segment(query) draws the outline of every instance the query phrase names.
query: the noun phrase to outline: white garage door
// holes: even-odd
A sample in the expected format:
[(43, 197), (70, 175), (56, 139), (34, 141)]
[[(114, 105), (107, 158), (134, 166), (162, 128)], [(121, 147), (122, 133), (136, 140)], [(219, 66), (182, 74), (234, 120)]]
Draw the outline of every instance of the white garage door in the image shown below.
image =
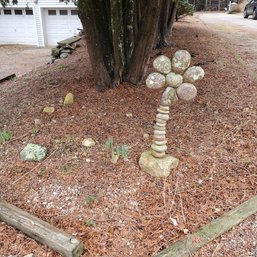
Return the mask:
[(45, 9), (44, 14), (45, 12), (45, 29), (46, 41), (46, 45), (56, 45), (57, 42), (73, 36), (78, 34), (79, 33), (78, 28), (81, 29), (82, 27), (80, 20), (78, 16), (77, 10), (69, 9)]
[(15, 9), (0, 9), (0, 44), (20, 44), (37, 45), (37, 37), (34, 19), (33, 10), (31, 9), (24, 9), (19, 8)]

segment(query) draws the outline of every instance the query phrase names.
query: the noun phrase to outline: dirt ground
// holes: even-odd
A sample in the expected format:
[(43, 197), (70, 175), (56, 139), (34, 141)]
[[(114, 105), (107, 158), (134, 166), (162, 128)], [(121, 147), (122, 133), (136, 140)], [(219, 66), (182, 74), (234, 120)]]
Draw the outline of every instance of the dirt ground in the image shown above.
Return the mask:
[[(150, 147), (151, 139), (144, 139), (143, 134), (152, 132), (157, 106), (163, 89), (152, 91), (143, 86), (122, 85), (115, 89), (100, 93), (96, 92), (86, 49), (82, 47), (67, 59), (25, 75), (17, 80), (6, 82), (0, 86), (0, 130), (7, 129), (11, 130), (14, 136), (12, 140), (0, 146), (0, 198), (5, 200), (31, 213), (81, 239), (85, 246), (85, 256), (131, 256), (140, 257), (150, 256), (166, 248), (181, 238), (257, 194), (256, 125), (257, 118), (256, 107), (256, 93), (257, 81), (255, 77), (257, 63), (256, 52), (252, 52), (233, 37), (224, 37), (223, 33), (212, 29), (195, 16), (184, 19), (176, 23), (172, 36), (172, 45), (162, 50), (154, 51), (152, 58), (161, 53), (171, 57), (177, 49), (187, 49), (192, 55), (192, 65), (201, 65), (205, 71), (205, 78), (197, 83), (198, 95), (193, 102), (179, 102), (174, 105), (167, 130), (169, 152), (180, 159), (180, 164), (176, 171), (166, 179), (155, 179), (139, 170), (138, 161), (141, 153)], [(256, 256), (256, 225), (257, 219), (256, 214), (236, 228), (202, 249), (193, 256), (243, 256)], [(25, 236), (12, 228), (0, 223), (0, 256), (21, 256), (33, 252), (37, 256), (60, 256), (46, 247)], [(28, 142), (43, 144), (49, 149), (48, 157), (40, 166), (34, 167), (38, 164), (22, 162), (19, 157), (19, 153)], [(129, 151), (127, 160), (120, 159), (116, 164), (111, 163), (109, 151), (104, 146), (109, 137), (113, 139), (115, 145), (126, 145)], [(62, 106), (63, 97), (69, 92), (74, 92), (77, 101), (71, 106)], [(96, 146), (87, 150), (81, 144), (82, 140), (90, 136), (96, 140)], [(57, 110), (50, 116), (41, 112), (45, 106), (54, 106)], [(179, 225), (174, 226), (174, 218)]]
[(51, 48), (40, 48), (32, 46), (16, 45), (0, 45), (0, 58), (1, 62), (0, 67), (0, 78), (7, 76), (14, 73), (18, 77), (30, 72), (35, 69), (45, 65), (46, 63), (50, 62), (51, 56)]

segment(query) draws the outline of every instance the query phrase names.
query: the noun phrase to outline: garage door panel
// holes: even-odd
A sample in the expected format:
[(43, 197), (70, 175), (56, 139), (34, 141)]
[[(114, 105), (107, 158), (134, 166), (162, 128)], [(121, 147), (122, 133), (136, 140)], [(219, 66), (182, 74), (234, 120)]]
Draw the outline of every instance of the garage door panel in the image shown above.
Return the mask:
[[(46, 44), (51, 45), (56, 45), (57, 42), (73, 36), (78, 34), (78, 32), (77, 28), (82, 28), (82, 26), (79, 17), (76, 15), (71, 15), (71, 10), (69, 9), (45, 9), (44, 14), (45, 12), (44, 18), (45, 16), (45, 26)], [(60, 10), (62, 14), (63, 13), (65, 13), (68, 15), (60, 15)], [(49, 15), (49, 13), (55, 13), (55, 15)]]
[(0, 44), (24, 44), (35, 45), (37, 44), (36, 31), (35, 25), (34, 22), (34, 16), (32, 15), (26, 15), (25, 9), (20, 9), (18, 10), (22, 10), (22, 14), (18, 15), (15, 15), (15, 9), (12, 9), (11, 14), (12, 15), (4, 15), (3, 10), (1, 10), (0, 20), (0, 24), (4, 24), (4, 26), (0, 26)]

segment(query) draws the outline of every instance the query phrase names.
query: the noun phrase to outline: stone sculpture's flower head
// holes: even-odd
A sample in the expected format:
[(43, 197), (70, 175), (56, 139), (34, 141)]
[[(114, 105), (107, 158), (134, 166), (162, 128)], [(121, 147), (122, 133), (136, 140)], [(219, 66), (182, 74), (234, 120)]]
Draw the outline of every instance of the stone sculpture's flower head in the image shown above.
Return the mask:
[[(149, 74), (146, 80), (146, 85), (148, 88), (155, 89), (167, 86), (173, 88), (171, 102), (175, 101), (177, 98), (183, 100), (187, 101), (191, 100), (195, 98), (197, 94), (197, 90), (194, 84), (196, 81), (201, 80), (204, 76), (204, 70), (199, 66), (195, 66), (189, 67), (191, 60), (191, 56), (189, 52), (185, 50), (177, 50), (171, 60), (167, 57), (163, 55), (158, 56), (153, 62), (153, 66), (156, 72)], [(175, 93), (177, 97), (174, 97), (174, 91)]]

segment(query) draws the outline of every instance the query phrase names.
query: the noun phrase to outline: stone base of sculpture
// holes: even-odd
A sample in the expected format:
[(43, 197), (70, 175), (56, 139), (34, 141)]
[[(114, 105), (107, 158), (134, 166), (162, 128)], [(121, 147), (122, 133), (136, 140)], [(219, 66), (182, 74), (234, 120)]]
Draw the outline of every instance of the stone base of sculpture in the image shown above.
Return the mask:
[(152, 151), (150, 150), (148, 151), (143, 152), (140, 158), (139, 163), (141, 170), (142, 170), (155, 177), (165, 177), (169, 176), (171, 171), (177, 167), (179, 163), (179, 160), (173, 156), (167, 155), (161, 158), (157, 158), (152, 155)]

